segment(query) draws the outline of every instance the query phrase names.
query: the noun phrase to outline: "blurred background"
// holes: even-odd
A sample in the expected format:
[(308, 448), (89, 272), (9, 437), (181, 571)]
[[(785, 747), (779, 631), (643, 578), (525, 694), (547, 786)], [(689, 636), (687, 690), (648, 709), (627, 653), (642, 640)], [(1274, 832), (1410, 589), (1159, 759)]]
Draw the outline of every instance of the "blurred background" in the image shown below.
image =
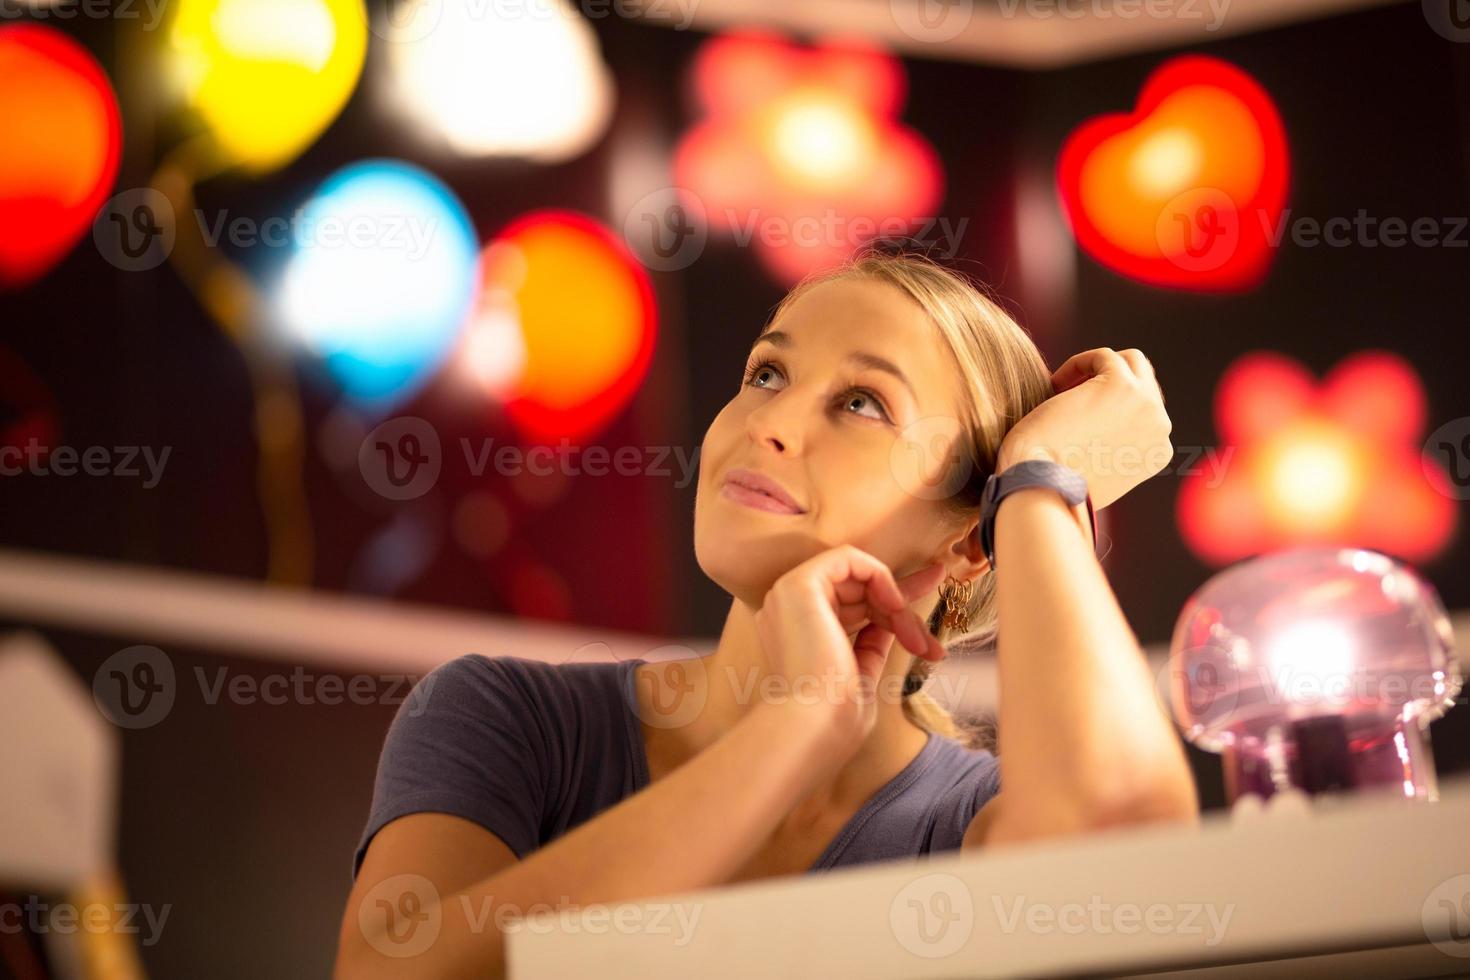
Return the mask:
[[(730, 600), (698, 571), (690, 538), (699, 446), (708, 423), (738, 388), (748, 346), (786, 289), (875, 237), (900, 237), (988, 284), (1055, 365), (1088, 347), (1143, 348), (1166, 394), (1176, 453), (1163, 472), (1099, 515), (1105, 567), (1127, 617), (1158, 663), (1187, 597), (1220, 568), (1276, 548), (1325, 543), (1371, 547), (1415, 567), (1452, 611), (1470, 608), (1464, 500), (1470, 496), (1470, 7), (1462, 0), (805, 0), (0, 0), (0, 618), (1, 760), (31, 778), (0, 789), (0, 828), (31, 832), (0, 888), (12, 904), (60, 892), (69, 875), (111, 868), (95, 893), (142, 906), (133, 949), (84, 955), (156, 976), (327, 975), (383, 733), (415, 677), (466, 651), (564, 661), (707, 651)], [(35, 977), (65, 968), (54, 941), (5, 930), (0, 971)], [(1432, 730), (1440, 775), (1470, 770), (1470, 711), (1449, 712)], [(979, 717), (994, 707), (993, 664), (952, 664), (956, 710)], [(1224, 802), (1215, 757), (1191, 749), (1207, 808)]]

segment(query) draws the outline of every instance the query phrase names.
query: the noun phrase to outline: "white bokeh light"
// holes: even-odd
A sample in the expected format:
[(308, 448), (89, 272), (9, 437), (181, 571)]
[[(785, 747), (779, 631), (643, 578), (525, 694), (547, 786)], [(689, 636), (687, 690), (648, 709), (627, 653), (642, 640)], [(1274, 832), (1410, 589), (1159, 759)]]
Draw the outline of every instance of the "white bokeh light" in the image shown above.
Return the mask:
[(455, 151), (467, 155), (512, 156), (552, 163), (584, 153), (602, 134), (610, 121), (614, 98), (613, 80), (602, 59), (594, 30), (575, 7), (564, 0), (520, 0), (516, 4), (446, 3), (441, 0), (404, 0), (388, 28), (389, 99), (397, 110), (428, 134), (444, 139)]

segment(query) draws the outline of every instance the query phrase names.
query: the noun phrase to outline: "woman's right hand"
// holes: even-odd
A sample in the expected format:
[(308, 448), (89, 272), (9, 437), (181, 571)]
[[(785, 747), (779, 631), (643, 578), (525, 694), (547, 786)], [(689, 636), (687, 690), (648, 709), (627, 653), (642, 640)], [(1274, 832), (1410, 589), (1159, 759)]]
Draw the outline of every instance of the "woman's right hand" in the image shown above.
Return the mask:
[(933, 590), (944, 577), (945, 567), (937, 561), (898, 580), (882, 561), (854, 546), (842, 545), (828, 549), (787, 571), (772, 585), (754, 619), (770, 673), (787, 681), (783, 696), (831, 730), (836, 745), (856, 750), (877, 722), (878, 681), (895, 637), (911, 652), (937, 664), (947, 653), (909, 603)]

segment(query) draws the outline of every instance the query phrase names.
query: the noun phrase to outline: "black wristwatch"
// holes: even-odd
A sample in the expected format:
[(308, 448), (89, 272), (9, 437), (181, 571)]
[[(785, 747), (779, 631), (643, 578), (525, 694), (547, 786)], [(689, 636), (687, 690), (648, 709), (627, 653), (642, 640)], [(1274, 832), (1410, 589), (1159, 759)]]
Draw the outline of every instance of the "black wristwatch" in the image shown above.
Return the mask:
[(1057, 490), (1071, 507), (1086, 501), (1092, 531), (1094, 552), (1096, 548), (1096, 526), (1095, 515), (1085, 478), (1073, 468), (1048, 460), (1025, 460), (1014, 464), (1003, 472), (991, 474), (987, 479), (982, 496), (979, 530), (981, 545), (993, 571), (995, 567), (994, 540), (994, 521), (1000, 501), (1013, 491), (1032, 486), (1045, 486)]

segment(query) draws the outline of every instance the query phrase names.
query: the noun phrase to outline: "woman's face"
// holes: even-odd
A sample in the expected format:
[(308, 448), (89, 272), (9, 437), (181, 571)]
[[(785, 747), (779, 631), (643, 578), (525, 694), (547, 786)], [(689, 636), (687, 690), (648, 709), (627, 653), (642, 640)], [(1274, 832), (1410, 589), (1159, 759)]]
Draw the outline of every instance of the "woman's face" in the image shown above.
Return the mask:
[[(758, 607), (775, 578), (802, 561), (835, 545), (851, 544), (876, 556), (900, 577), (937, 559), (955, 560), (951, 546), (964, 537), (965, 521), (939, 502), (964, 475), (960, 451), (964, 434), (957, 418), (961, 378), (945, 342), (920, 305), (895, 286), (869, 279), (834, 279), (808, 289), (784, 311), (752, 349), (743, 384), (710, 425), (701, 448), (695, 510), (695, 550), (701, 569), (732, 595)], [(769, 502), (723, 486), (728, 475), (737, 470), (753, 471), (776, 481), (797, 502), (799, 512), (771, 510)], [(732, 365), (731, 383), (741, 379)]]

